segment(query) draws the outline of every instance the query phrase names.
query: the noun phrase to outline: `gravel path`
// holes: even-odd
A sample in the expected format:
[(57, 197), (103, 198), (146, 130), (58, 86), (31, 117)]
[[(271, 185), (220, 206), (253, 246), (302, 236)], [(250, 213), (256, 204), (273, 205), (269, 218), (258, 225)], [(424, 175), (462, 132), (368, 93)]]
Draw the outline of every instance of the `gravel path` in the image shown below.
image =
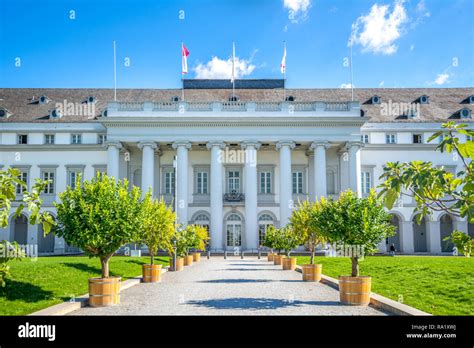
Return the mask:
[(303, 282), (300, 273), (293, 271), (283, 271), (280, 267), (266, 261), (266, 259), (230, 257), (225, 260), (221, 257), (214, 257), (209, 260), (203, 257), (201, 261), (179, 272), (168, 272), (164, 274), (161, 283), (139, 284), (121, 292), (121, 303), (113, 307), (94, 308), (86, 307), (71, 313), (71, 315), (270, 315), (384, 315), (386, 314), (370, 307), (345, 306), (340, 304), (338, 291), (324, 284)]

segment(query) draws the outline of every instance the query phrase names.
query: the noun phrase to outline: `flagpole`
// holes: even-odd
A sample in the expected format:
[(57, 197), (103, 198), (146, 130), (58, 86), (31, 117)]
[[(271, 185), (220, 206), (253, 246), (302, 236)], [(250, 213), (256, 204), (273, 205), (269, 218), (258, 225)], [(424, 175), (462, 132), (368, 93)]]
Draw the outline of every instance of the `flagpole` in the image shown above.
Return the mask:
[[(182, 96), (181, 100), (184, 101), (184, 73), (182, 68), (182, 95)], [(182, 41), (182, 53), (181, 51), (182, 59), (182, 66), (183, 68), (183, 62), (184, 58), (183, 54), (184, 50), (184, 44)]]
[(354, 96), (353, 83), (353, 79), (352, 62), (352, 37), (350, 40), (350, 68), (351, 90), (351, 101), (354, 101)]
[(283, 75), (284, 81), (284, 101), (286, 101), (286, 41), (284, 41), (284, 45), (285, 61), (285, 67)]
[(232, 70), (232, 91), (233, 101), (235, 98), (235, 42), (233, 42), (233, 53)]
[(114, 39), (113, 43), (114, 59), (114, 101), (116, 101), (117, 100), (116, 95), (116, 43)]

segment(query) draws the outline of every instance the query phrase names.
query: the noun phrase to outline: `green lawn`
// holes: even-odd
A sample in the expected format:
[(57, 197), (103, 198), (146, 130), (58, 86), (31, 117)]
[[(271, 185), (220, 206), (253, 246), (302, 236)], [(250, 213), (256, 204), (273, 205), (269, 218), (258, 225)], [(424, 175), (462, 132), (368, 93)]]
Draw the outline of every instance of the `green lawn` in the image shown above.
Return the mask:
[[(360, 274), (372, 276), (372, 291), (397, 301), (401, 299), (403, 303), (435, 315), (474, 315), (474, 258), (456, 257), (422, 256), (371, 256), (360, 262)], [(340, 275), (350, 275), (351, 269), (351, 263), (348, 258), (326, 257), (317, 257), (315, 262), (323, 264), (322, 270), (323, 274), (336, 278)], [(309, 257), (298, 257), (298, 265), (309, 263)]]
[[(20, 261), (14, 261), (10, 263), (12, 276), (7, 281), (6, 287), (0, 289), (0, 315), (25, 315), (64, 301), (69, 301), (72, 297), (80, 296), (88, 292), (88, 278), (101, 276), (99, 259), (77, 256), (69, 257), (40, 257), (35, 261), (28, 259)], [(112, 276), (121, 276), (123, 280), (141, 275), (141, 265), (149, 262), (149, 257), (136, 258), (116, 256), (110, 260), (110, 271)], [(155, 258), (155, 262), (168, 266), (168, 257)]]

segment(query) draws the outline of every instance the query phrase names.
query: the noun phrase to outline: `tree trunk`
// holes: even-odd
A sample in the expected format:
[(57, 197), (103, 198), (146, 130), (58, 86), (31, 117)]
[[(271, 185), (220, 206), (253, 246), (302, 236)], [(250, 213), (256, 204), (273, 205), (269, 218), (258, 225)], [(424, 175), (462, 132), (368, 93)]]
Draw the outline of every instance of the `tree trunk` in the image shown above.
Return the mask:
[(311, 251), (310, 264), (314, 264), (315, 250), (315, 248), (312, 248)]
[(353, 257), (351, 258), (352, 262), (352, 277), (356, 277), (359, 276), (359, 270), (358, 257)]
[(113, 255), (108, 255), (100, 257), (102, 273), (102, 278), (109, 278), (109, 261), (112, 256)]
[(154, 263), (154, 255), (151, 251), (150, 254), (150, 262), (152, 266)]

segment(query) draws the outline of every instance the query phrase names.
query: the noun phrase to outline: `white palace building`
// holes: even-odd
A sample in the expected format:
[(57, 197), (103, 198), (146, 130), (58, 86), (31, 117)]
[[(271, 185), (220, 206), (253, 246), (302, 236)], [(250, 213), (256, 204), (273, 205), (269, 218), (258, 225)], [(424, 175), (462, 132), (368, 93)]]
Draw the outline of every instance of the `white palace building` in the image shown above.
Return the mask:
[[(474, 88), (435, 88), (356, 89), (352, 100), (351, 89), (284, 89), (284, 80), (237, 80), (234, 95), (229, 80), (184, 80), (184, 89), (118, 89), (115, 102), (113, 89), (0, 89), (0, 168), (16, 167), (30, 188), (35, 178), (51, 179), (51, 183), (43, 194), (43, 209), (55, 214), (53, 203), (68, 185), (74, 185), (79, 172), (87, 181), (100, 171), (120, 179), (127, 178), (131, 184), (152, 190), (156, 197), (163, 197), (170, 205), (175, 203), (180, 222), (206, 225), (210, 231), (212, 251), (232, 250), (236, 247), (248, 251), (257, 249), (268, 225), (284, 226), (298, 201), (324, 196), (335, 196), (349, 188), (363, 196), (379, 185), (384, 164), (389, 161), (425, 160), (453, 171), (460, 169), (460, 160), (451, 154), (436, 152), (437, 141), (428, 144), (427, 139), (448, 120), (468, 123), (473, 127)], [(407, 254), (420, 253), (439, 254), (453, 251), (443, 240), (454, 228), (474, 236), (474, 226), (463, 219), (437, 213), (420, 224), (414, 223), (414, 201), (403, 198), (391, 212), (398, 234), (380, 244), (380, 253), (394, 242), (397, 251)], [(37, 244), (40, 254), (59, 254), (78, 251), (51, 234), (44, 238), (41, 226), (28, 225), (28, 212), (14, 219), (13, 210), (9, 228), (0, 229), (0, 239), (14, 240), (22, 244)]]

